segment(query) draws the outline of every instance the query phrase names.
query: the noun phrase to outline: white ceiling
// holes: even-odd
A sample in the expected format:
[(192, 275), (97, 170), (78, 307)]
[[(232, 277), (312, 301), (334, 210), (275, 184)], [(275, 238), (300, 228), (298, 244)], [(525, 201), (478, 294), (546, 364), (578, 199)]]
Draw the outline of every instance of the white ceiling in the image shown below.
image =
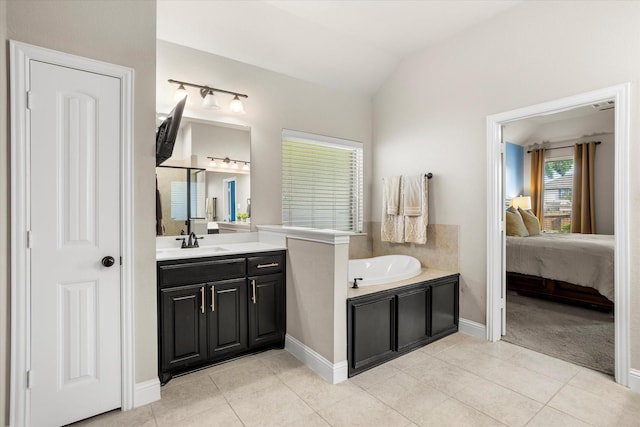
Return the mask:
[(515, 0), (314, 0), (244, 0), (158, 0), (157, 5), (157, 38), (216, 54), (328, 87), (364, 95), (373, 95), (403, 57), (452, 36), (514, 6), (520, 2)]

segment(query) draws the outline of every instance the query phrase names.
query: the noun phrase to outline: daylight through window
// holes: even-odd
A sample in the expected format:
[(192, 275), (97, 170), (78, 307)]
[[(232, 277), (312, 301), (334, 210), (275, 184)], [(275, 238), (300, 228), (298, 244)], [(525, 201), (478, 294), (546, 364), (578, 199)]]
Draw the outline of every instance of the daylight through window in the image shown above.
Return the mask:
[(546, 232), (552, 232), (569, 233), (571, 229), (571, 217), (573, 185), (573, 173), (574, 171), (572, 158), (545, 160), (544, 189), (544, 197), (542, 229)]
[(363, 202), (362, 198), (363, 190), (362, 174), (363, 154), (362, 143), (358, 142), (288, 130), (284, 130), (282, 136), (282, 225), (357, 232), (362, 232)]

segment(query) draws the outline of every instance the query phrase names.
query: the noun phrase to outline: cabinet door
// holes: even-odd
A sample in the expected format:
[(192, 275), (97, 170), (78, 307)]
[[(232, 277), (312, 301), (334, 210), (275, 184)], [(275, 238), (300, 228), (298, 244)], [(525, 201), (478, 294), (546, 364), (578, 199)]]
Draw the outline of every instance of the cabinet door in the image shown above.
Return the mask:
[(403, 292), (397, 294), (397, 328), (398, 350), (400, 352), (423, 345), (428, 339), (429, 335), (428, 321), (429, 322), (428, 310), (429, 294), (429, 287), (426, 285)]
[(348, 300), (348, 325), (349, 377), (361, 371), (377, 365), (390, 358), (395, 350), (395, 303), (393, 294), (381, 297), (369, 298), (355, 302)]
[(458, 279), (456, 278), (432, 284), (431, 289), (431, 338), (436, 339), (454, 332), (458, 330)]
[(162, 357), (161, 366), (162, 371), (166, 372), (206, 360), (206, 343), (205, 284), (161, 289), (161, 352)]
[(210, 358), (219, 358), (229, 353), (238, 353), (248, 348), (247, 327), (247, 293), (246, 278), (215, 282), (207, 284), (208, 301), (206, 309), (208, 313), (208, 342)]
[(284, 336), (285, 326), (284, 321), (285, 317), (284, 310), (284, 283), (282, 274), (273, 274), (275, 275), (254, 276), (249, 278), (249, 343), (250, 347), (255, 347), (284, 340)]

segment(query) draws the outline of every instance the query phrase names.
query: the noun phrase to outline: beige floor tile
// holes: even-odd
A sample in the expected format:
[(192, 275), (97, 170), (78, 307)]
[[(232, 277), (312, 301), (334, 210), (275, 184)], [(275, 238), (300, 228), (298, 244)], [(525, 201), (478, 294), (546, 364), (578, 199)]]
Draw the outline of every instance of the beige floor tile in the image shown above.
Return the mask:
[(220, 371), (214, 371), (209, 376), (218, 387), (228, 400), (236, 396), (241, 396), (259, 390), (282, 384), (277, 375), (260, 360), (254, 359), (249, 362)]
[(496, 384), (484, 379), (479, 378), (479, 380), (468, 387), (456, 393), (455, 397), (462, 402), (503, 423), (513, 427), (525, 425), (544, 405), (504, 387)]
[(313, 414), (300, 418), (290, 423), (284, 424), (283, 423), (282, 427), (296, 427), (300, 426), (305, 427), (327, 427), (331, 425), (324, 420), (321, 416), (314, 412)]
[(509, 360), (515, 357), (519, 357), (523, 349), (523, 348), (507, 342), (503, 341), (499, 341), (494, 343), (486, 341), (480, 343), (473, 346), (474, 350), (480, 351), (484, 353), (503, 360)]
[(419, 425), (426, 427), (458, 427), (462, 426), (469, 427), (504, 427), (504, 425), (496, 420), (457, 400), (452, 397), (431, 410)]
[(243, 427), (242, 423), (233, 410), (225, 401), (207, 410), (182, 419), (178, 422), (167, 420), (164, 422), (158, 422), (158, 427), (173, 427), (178, 425), (181, 427)]
[(272, 350), (267, 352), (263, 353), (262, 363), (277, 374), (282, 374), (288, 371), (304, 366), (306, 366), (286, 350)]
[(278, 426), (295, 423), (313, 414), (313, 409), (309, 406), (284, 384), (280, 384), (241, 395), (234, 396), (228, 400), (231, 406), (242, 422), (246, 426)]
[(555, 380), (565, 383), (572, 379), (581, 369), (581, 367), (559, 359), (554, 358), (544, 354), (535, 352), (528, 349), (522, 348), (518, 356), (508, 360), (513, 363), (539, 373)]
[(316, 410), (319, 410), (337, 403), (341, 401), (347, 401), (356, 395), (366, 393), (363, 389), (349, 381), (345, 381), (339, 384), (331, 384), (306, 367), (302, 367), (297, 369), (288, 371), (286, 374), (280, 377), (283, 382), (310, 406)]
[(416, 369), (407, 373), (439, 390), (451, 396), (455, 395), (459, 391), (470, 386), (480, 378), (476, 375), (458, 367), (443, 362), (442, 366), (435, 369)]
[(388, 363), (386, 363), (361, 373), (351, 378), (350, 381), (359, 386), (366, 389), (387, 379), (401, 372), (402, 371)]
[(446, 394), (412, 377), (405, 373), (401, 373), (383, 382), (373, 386), (368, 390), (371, 394), (410, 420), (417, 424), (422, 424), (424, 420), (428, 417), (431, 411), (449, 398)]
[(335, 427), (347, 426), (351, 427), (360, 426), (371, 427), (369, 426), (404, 427), (412, 423), (406, 418), (393, 409), (368, 394), (364, 393), (357, 395), (353, 398), (347, 401), (343, 401), (318, 411), (319, 415), (331, 425)]
[(581, 421), (598, 426), (607, 426), (640, 425), (640, 413), (634, 405), (625, 404), (574, 386), (567, 385), (549, 402), (548, 406), (554, 408), (581, 420)]
[(592, 424), (585, 423), (567, 414), (547, 406), (545, 406), (527, 425), (527, 427), (588, 427)]
[(155, 419), (150, 405), (147, 405), (128, 411), (115, 410), (72, 424), (74, 426), (107, 427), (115, 426), (122, 427), (155, 427), (156, 425)]
[(171, 387), (163, 387), (161, 390), (161, 400), (152, 403), (151, 406), (158, 425), (174, 425), (182, 420), (200, 413), (225, 402), (224, 398), (218, 388), (208, 376), (200, 376), (193, 381), (184, 384)]
[(541, 403), (546, 404), (564, 385), (564, 383), (549, 378), (526, 368), (504, 361), (498, 366), (487, 367), (475, 373), (490, 381), (503, 386)]
[(568, 384), (575, 387), (589, 392), (603, 398), (621, 405), (624, 409), (639, 412), (640, 414), (640, 393), (636, 393), (625, 387), (616, 383), (611, 376), (582, 367), (578, 374), (574, 376)]
[(392, 360), (387, 363), (396, 368), (404, 371), (412, 369), (415, 365), (427, 363), (435, 358), (424, 352), (415, 350), (402, 356)]

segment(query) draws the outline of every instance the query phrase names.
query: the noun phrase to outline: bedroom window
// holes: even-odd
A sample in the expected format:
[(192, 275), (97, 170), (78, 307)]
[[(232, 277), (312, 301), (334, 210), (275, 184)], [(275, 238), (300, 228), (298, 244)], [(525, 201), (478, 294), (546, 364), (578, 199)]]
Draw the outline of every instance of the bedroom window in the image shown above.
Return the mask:
[(544, 188), (543, 215), (542, 230), (546, 232), (569, 233), (571, 228), (572, 193), (573, 193), (573, 158), (550, 159), (545, 161)]
[(288, 226), (304, 227), (345, 231), (362, 232), (363, 224), (363, 152), (362, 143), (335, 138), (287, 130), (283, 130), (282, 137), (282, 224)]

